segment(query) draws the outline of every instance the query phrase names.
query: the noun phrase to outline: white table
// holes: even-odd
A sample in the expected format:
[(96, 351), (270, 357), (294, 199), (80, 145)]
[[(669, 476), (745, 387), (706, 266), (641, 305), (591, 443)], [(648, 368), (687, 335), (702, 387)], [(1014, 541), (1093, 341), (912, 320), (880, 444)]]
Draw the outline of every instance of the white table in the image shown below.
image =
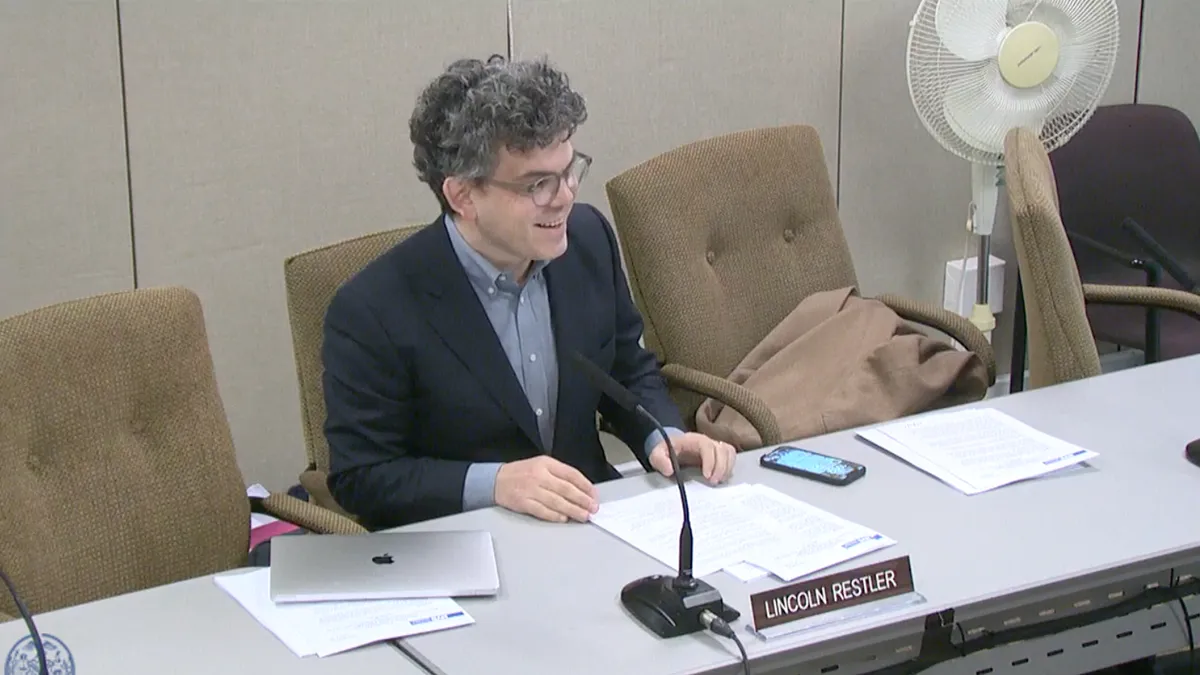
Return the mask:
[[(254, 674), (386, 673), (390, 675), (416, 675), (425, 672), (389, 644), (376, 645), (321, 659), (313, 657), (299, 659), (213, 582), (209, 576), (36, 615), (34, 619), (40, 633), (53, 635), (67, 645), (79, 675), (169, 675)], [(0, 670), (11, 648), (28, 634), (24, 621), (18, 620), (0, 624)]]
[[(928, 603), (883, 616), (765, 642), (743, 633), (755, 672), (819, 673), (836, 665), (838, 675), (869, 672), (915, 656), (926, 615), (952, 607), (965, 632), (1040, 621), (1038, 613), (1053, 608), (1059, 616), (1077, 611), (1076, 602), (1107, 603), (1112, 592), (1136, 593), (1145, 583), (1168, 583), (1168, 570), (1200, 576), (1200, 469), (1183, 459), (1184, 444), (1200, 435), (1200, 416), (1191, 395), (1200, 383), (1200, 356), (1148, 366), (985, 402), (1037, 428), (1101, 453), (1088, 470), (1031, 481), (968, 497), (843, 432), (805, 441), (799, 445), (866, 464), (867, 477), (842, 489), (763, 469), (756, 464), (761, 451), (740, 455), (734, 481), (763, 483), (891, 536), (900, 544), (824, 572), (851, 568), (905, 554), (911, 556), (916, 587)], [(487, 529), (494, 535), (502, 585), (498, 598), (462, 601), (477, 623), (465, 629), (419, 636), (405, 641), (408, 652), (432, 672), (444, 675), (504, 674), (739, 673), (735, 647), (706, 633), (663, 641), (626, 617), (617, 597), (622, 585), (640, 576), (665, 572), (665, 567), (593, 526), (546, 524), (494, 508), (414, 525), (411, 529)], [(1026, 658), (1029, 674), (1078, 673), (1188, 645), (1177, 603), (1065, 633), (983, 652), (933, 668), (928, 673), (1018, 672), (1012, 664)], [(750, 615), (749, 594), (781, 584), (772, 578), (744, 584), (721, 572), (708, 578), (744, 616), (734, 627), (741, 633)], [(602, 501), (670, 485), (659, 476), (641, 476), (600, 485)], [(1190, 613), (1200, 612), (1200, 598), (1192, 598)]]

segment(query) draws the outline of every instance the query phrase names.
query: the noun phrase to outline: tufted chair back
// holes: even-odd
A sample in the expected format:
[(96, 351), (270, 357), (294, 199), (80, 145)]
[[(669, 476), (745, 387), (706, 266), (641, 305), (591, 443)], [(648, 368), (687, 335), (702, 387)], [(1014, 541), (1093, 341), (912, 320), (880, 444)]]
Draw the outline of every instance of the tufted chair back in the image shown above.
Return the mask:
[[(606, 189), (635, 299), (645, 319), (645, 345), (664, 360), (725, 379), (749, 351), (805, 298), (816, 292), (858, 285), (850, 252), (843, 232), (820, 138), (813, 127), (797, 125), (740, 131), (684, 145), (631, 168), (607, 182)], [(704, 396), (673, 387), (672, 395), (687, 420), (692, 419)]]

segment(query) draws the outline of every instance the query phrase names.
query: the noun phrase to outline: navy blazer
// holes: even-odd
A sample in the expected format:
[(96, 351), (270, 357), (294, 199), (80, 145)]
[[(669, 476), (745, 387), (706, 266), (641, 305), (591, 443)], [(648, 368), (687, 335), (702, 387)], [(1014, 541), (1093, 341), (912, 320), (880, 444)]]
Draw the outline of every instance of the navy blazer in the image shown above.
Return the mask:
[(327, 311), (324, 328), (324, 393), (327, 410), (325, 432), (330, 452), (329, 488), (339, 504), (372, 528), (395, 526), (460, 512), (466, 471), (472, 462), (512, 462), (546, 453), (577, 468), (594, 484), (618, 476), (603, 453), (596, 425), (597, 410), (648, 469), (643, 445), (654, 428), (640, 416), (623, 411), (588, 382), (570, 360), (575, 351), (594, 362), (637, 395), (643, 406), (666, 426), (686, 428), (669, 396), (654, 355), (639, 345), (644, 324), (633, 302), (620, 263), (619, 249), (610, 225), (593, 206), (576, 203), (567, 221), (568, 250), (545, 267), (558, 362), (559, 381), (553, 448), (543, 448), (535, 416), (488, 319), (452, 247), (441, 216), (375, 260), (340, 288)]

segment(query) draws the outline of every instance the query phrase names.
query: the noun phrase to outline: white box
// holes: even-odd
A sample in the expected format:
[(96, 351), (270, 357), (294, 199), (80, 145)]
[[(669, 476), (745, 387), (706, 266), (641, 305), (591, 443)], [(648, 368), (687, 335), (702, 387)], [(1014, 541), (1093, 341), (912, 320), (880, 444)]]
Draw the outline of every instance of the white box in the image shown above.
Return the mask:
[[(961, 298), (957, 296), (959, 289), (959, 284), (963, 274), (963, 259), (948, 261), (945, 267), (943, 297), (943, 307), (948, 310), (969, 318), (976, 300), (978, 256), (971, 256), (966, 261), (966, 278), (962, 285)], [(989, 304), (993, 315), (1002, 312), (1004, 295), (1004, 275), (1005, 261), (994, 256), (989, 256), (989, 272), (988, 287)]]

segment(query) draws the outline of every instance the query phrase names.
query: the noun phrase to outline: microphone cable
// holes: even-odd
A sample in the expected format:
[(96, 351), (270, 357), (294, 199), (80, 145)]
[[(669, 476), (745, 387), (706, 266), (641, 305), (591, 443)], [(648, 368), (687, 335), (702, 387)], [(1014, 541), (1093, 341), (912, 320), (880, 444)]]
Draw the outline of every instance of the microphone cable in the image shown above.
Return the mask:
[(0, 579), (6, 587), (27, 627), (39, 660), (39, 675), (49, 675), (48, 665), (43, 641), (31, 614), (18, 593), (12, 581), (4, 572), (0, 569)]
[(715, 634), (732, 640), (739, 650), (743, 675), (750, 675), (749, 662), (747, 653), (743, 644), (731, 626), (723, 619), (718, 616), (710, 610), (704, 610), (700, 615), (701, 624), (706, 628)]

